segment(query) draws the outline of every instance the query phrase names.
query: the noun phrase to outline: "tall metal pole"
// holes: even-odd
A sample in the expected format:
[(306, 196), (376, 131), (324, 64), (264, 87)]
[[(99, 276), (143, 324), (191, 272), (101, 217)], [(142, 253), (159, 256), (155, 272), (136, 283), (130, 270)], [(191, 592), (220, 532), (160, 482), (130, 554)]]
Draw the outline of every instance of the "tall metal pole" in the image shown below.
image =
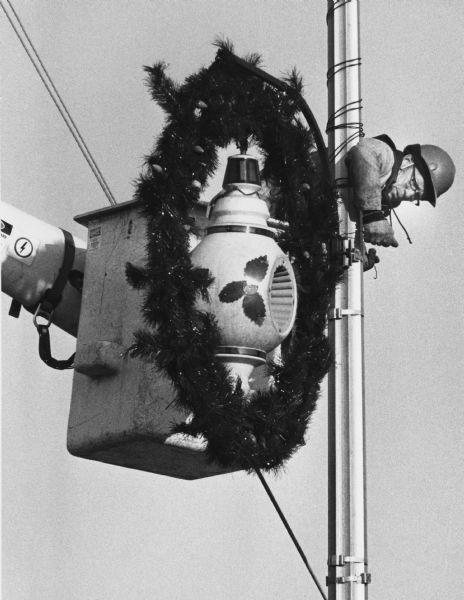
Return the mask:
[(328, 577), (328, 600), (366, 600), (370, 576), (367, 572), (364, 399), (363, 320), (363, 266), (357, 233), (362, 229), (362, 215), (349, 215), (344, 201), (349, 193), (347, 174), (344, 159), (347, 150), (358, 142), (361, 132), (359, 0), (328, 0), (328, 84), (329, 106), (328, 140), (334, 178), (339, 196), (340, 239), (339, 250), (345, 261), (346, 269), (344, 279), (335, 291), (329, 316), (329, 335), (334, 353), (335, 363), (329, 375), (329, 445)]

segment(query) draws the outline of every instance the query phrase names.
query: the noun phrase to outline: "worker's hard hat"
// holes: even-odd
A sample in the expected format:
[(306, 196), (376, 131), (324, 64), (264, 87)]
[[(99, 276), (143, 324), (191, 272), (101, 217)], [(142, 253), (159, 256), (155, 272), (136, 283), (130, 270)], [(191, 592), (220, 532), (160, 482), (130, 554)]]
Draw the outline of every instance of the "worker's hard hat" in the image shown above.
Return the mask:
[(416, 166), (423, 177), (425, 182), (424, 199), (428, 201), (435, 207), (436, 202), (436, 198), (448, 190), (451, 186), (454, 180), (456, 169), (451, 157), (444, 150), (437, 146), (433, 145), (423, 145), (415, 144), (406, 147), (403, 151), (404, 154), (412, 154)]

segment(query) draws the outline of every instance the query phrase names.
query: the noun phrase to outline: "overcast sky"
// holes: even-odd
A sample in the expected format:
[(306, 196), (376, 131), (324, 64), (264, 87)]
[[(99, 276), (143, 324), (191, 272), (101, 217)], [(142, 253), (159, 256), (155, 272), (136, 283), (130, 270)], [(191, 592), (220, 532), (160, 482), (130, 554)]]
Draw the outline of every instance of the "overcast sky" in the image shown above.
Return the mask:
[[(381, 250), (377, 279), (372, 271), (365, 276), (365, 325), (369, 571), (373, 579), (369, 594), (376, 600), (461, 600), (461, 559), (464, 550), (463, 503), (463, 330), (462, 317), (464, 241), (462, 112), (464, 7), (460, 0), (365, 2), (361, 3), (363, 123), (367, 136), (387, 132), (399, 146), (418, 142), (439, 144), (453, 156), (458, 172), (453, 189), (433, 207), (427, 205), (403, 207), (398, 211), (412, 238), (412, 246), (397, 227), (398, 249)], [(28, 312), (16, 320), (8, 317), (9, 298), (2, 297), (3, 375), (3, 575), (5, 600), (234, 600), (241, 598), (253, 600), (318, 598), (318, 594), (257, 478), (239, 473), (190, 482), (74, 458), (65, 451), (72, 373), (50, 370), (37, 357), (37, 335)], [(112, 0), (14, 1), (14, 5), (119, 203), (131, 199), (141, 163), (163, 125), (161, 110), (149, 99), (142, 67), (163, 59), (170, 64), (169, 74), (178, 81), (214, 60), (213, 40), (219, 35), (232, 39), (238, 54), (261, 52), (265, 69), (278, 77), (296, 65), (305, 80), (305, 97), (324, 131), (327, 118), (325, 1)], [(2, 13), (0, 20), (2, 47), (2, 200), (85, 239), (86, 230), (72, 220), (75, 215), (108, 205), (104, 196)], [(306, 444), (277, 478), (267, 478), (321, 582), (325, 580), (327, 553), (327, 439), (326, 396), (322, 393)], [(76, 340), (56, 329), (53, 333), (54, 354), (62, 358), (72, 353)]]

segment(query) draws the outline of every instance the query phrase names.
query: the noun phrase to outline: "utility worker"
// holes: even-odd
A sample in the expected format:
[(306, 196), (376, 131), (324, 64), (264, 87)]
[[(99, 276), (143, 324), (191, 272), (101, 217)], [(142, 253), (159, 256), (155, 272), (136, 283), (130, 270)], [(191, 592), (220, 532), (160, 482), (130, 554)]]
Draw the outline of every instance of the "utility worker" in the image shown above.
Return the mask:
[(364, 138), (355, 146), (349, 150), (345, 159), (353, 191), (353, 202), (355, 207), (363, 210), (364, 241), (376, 245), (398, 247), (393, 230), (386, 216), (403, 201), (415, 201), (418, 205), (423, 199), (435, 206), (436, 198), (448, 190), (454, 181), (455, 173), (455, 166), (449, 155), (439, 147), (432, 145), (409, 145), (402, 152), (397, 150), (391, 139), (384, 134), (375, 138)]

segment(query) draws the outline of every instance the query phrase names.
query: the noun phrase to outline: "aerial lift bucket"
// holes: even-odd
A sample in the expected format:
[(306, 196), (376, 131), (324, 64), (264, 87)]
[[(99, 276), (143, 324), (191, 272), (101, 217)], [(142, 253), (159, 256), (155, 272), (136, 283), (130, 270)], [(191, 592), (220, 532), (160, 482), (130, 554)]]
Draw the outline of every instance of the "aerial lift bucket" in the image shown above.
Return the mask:
[[(173, 426), (189, 418), (189, 414), (176, 406), (174, 390), (169, 380), (162, 375), (152, 363), (130, 357), (127, 351), (133, 342), (133, 332), (145, 326), (142, 313), (142, 293), (131, 286), (126, 279), (125, 272), (126, 263), (143, 266), (146, 253), (146, 221), (138, 202), (128, 202), (77, 216), (75, 220), (88, 228), (88, 240), (82, 301), (78, 333), (67, 443), (69, 452), (76, 456), (102, 462), (185, 479), (195, 479), (230, 472), (207, 459), (204, 439), (173, 433)], [(198, 225), (204, 223), (206, 210), (198, 207), (195, 216)]]

